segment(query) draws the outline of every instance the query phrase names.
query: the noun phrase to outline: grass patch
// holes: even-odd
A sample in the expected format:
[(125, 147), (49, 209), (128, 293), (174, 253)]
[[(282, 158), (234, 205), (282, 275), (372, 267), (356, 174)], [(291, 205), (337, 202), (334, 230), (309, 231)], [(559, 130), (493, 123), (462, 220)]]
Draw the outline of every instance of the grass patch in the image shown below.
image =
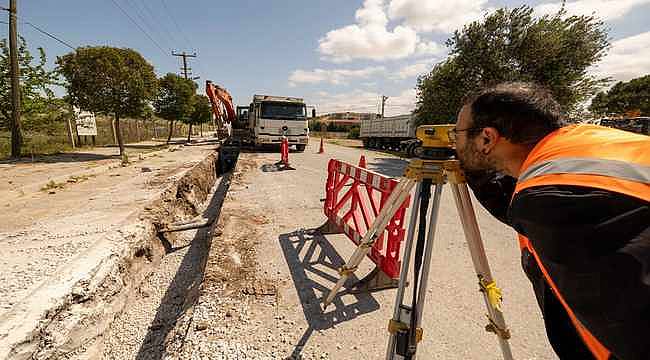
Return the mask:
[(58, 183), (51, 179), (48, 183), (41, 188), (41, 191), (47, 192), (51, 192), (57, 190), (64, 189), (66, 184), (66, 182), (64, 182)]
[(71, 184), (84, 182), (91, 178), (97, 176), (93, 174), (88, 174), (86, 175), (77, 175), (71, 176), (64, 182), (56, 182), (53, 180), (51, 180), (45, 185), (40, 190), (44, 192), (49, 192), (53, 193), (57, 190), (61, 190), (65, 188), (67, 184)]

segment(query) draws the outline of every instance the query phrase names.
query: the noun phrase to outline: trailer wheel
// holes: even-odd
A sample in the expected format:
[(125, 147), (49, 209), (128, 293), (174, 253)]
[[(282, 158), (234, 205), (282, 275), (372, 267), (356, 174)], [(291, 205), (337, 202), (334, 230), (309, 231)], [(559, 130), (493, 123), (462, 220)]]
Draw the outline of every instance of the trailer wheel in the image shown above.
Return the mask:
[(415, 145), (414, 143), (407, 145), (405, 149), (405, 152), (408, 157), (412, 157), (414, 156), (413, 152)]
[(416, 157), (423, 157), (424, 153), (424, 149), (422, 146), (418, 145), (413, 148), (413, 155)]
[(296, 145), (296, 150), (299, 152), (304, 152), (306, 147), (306, 145), (301, 144), (297, 144), (299, 145)]

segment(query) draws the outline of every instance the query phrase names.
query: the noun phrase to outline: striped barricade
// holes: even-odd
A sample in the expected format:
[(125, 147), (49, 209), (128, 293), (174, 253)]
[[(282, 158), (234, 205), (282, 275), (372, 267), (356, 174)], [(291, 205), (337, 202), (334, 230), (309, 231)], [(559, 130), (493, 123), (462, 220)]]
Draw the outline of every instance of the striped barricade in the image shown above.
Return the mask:
[[(324, 212), (328, 219), (330, 231), (332, 227), (348, 236), (357, 246), (383, 207), (390, 194), (399, 182), (396, 180), (365, 168), (365, 160), (363, 156), (358, 167), (335, 159), (329, 160)], [(375, 281), (369, 286), (364, 286), (370, 290), (382, 288), (394, 287), (399, 276), (401, 263), (400, 258), (400, 247), (405, 235), (405, 225), (404, 221), (406, 210), (410, 201), (410, 196), (404, 202), (389, 223), (381, 237), (376, 241), (368, 255), (377, 267), (369, 276), (376, 279), (365, 278), (362, 282)], [(376, 276), (383, 277), (377, 270), (381, 270), (388, 278), (377, 282)]]

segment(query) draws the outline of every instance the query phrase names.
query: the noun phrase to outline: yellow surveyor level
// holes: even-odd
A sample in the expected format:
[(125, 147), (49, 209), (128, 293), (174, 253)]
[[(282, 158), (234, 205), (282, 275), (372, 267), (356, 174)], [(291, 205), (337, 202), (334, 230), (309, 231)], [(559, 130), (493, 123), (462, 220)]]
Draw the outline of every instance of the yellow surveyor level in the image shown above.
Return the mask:
[(416, 130), (416, 136), (421, 142), (419, 146), (414, 149), (414, 154), (421, 159), (442, 160), (454, 158), (455, 152), (455, 148), (449, 134), (455, 126), (451, 124), (445, 124), (443, 125), (425, 125), (419, 126)]

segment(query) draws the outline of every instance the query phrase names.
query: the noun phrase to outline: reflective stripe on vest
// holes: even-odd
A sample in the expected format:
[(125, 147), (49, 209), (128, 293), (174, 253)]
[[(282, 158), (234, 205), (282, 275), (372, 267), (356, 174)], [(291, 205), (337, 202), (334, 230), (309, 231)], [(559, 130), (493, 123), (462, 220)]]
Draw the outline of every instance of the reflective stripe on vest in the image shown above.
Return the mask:
[[(553, 185), (571, 185), (598, 188), (650, 201), (650, 137), (593, 125), (572, 125), (558, 130), (548, 135), (535, 146), (523, 163), (513, 197), (524, 189), (536, 186)], [(610, 353), (579, 321), (570, 307), (566, 302), (548, 273), (537, 253), (528, 239), (521, 234), (519, 237), (520, 247), (528, 249), (534, 257), (552, 291), (562, 304), (579, 334), (596, 359), (604, 360), (609, 358)]]
[(521, 248), (527, 248), (534, 257), (546, 281), (551, 289), (566, 311), (577, 332), (587, 347), (594, 356), (596, 360), (607, 360), (610, 356), (610, 351), (591, 334), (580, 322), (576, 317), (574, 313), (562, 296), (541, 261), (538, 255), (535, 251), (527, 238), (523, 235), (519, 235), (519, 240)]
[(571, 185), (597, 188), (607, 190), (650, 201), (650, 137), (614, 129), (592, 125), (574, 125), (557, 130), (540, 141), (530, 153), (522, 166), (515, 190), (515, 194), (527, 187), (547, 185)]

